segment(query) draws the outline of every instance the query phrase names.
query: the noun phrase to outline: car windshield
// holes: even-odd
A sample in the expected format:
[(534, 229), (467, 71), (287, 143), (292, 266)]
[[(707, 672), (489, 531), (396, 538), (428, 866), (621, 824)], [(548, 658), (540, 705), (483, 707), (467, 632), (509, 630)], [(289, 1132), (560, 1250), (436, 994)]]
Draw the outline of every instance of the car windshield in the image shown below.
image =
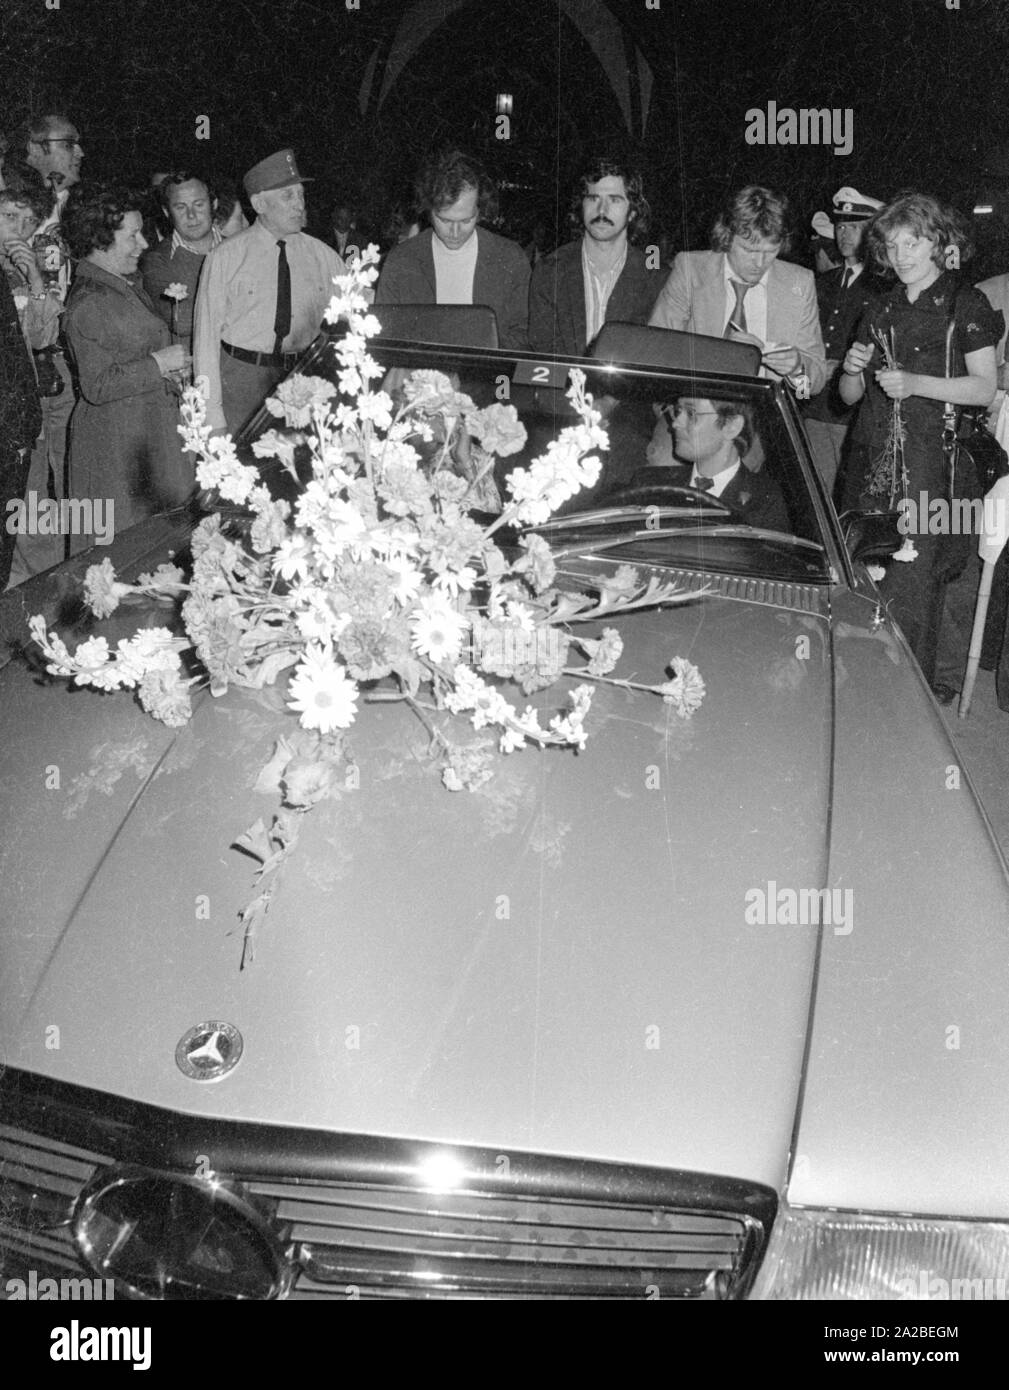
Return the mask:
[[(777, 393), (765, 381), (655, 369), (632, 369), (601, 362), (585, 365), (586, 385), (602, 415), (610, 439), (598, 484), (569, 498), (538, 532), (560, 552), (619, 551), (621, 559), (810, 582), (827, 582), (831, 574), (824, 532)], [(577, 415), (565, 395), (570, 367), (560, 360), (427, 344), (389, 344), (380, 339), (372, 342), (373, 353), (387, 372), (381, 385), (396, 399), (415, 372), (438, 371), (480, 408), (496, 402), (511, 403), (526, 432), (521, 448), (497, 458), (492, 476), (480, 482), (473, 508), (492, 512), (508, 499), (507, 475), (537, 459)], [(338, 380), (332, 344), (318, 345), (299, 366), (300, 371)], [(279, 422), (263, 413), (246, 434), (245, 443)], [(294, 485), (275, 475), (270, 488), (282, 494)]]

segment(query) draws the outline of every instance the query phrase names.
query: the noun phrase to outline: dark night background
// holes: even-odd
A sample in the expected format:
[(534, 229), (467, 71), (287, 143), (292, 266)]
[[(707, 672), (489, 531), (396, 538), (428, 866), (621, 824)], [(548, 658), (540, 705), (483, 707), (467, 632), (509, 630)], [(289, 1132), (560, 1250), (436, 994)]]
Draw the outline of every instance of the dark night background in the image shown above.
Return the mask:
[[(294, 145), (303, 172), (319, 178), (308, 190), (312, 229), (319, 231), (337, 189), (357, 197), (372, 227), (407, 193), (416, 162), (431, 148), (454, 141), (482, 156), (504, 187), (504, 230), (520, 236), (541, 215), (562, 240), (572, 172), (587, 151), (620, 145), (639, 156), (657, 223), (677, 248), (704, 245), (714, 209), (726, 191), (747, 181), (767, 182), (793, 196), (801, 229), (843, 183), (885, 199), (904, 185), (936, 192), (969, 214), (977, 202), (995, 202), (996, 214), (975, 220), (980, 245), (973, 278), (1009, 267), (1009, 129), (1009, 0), (964, 0), (952, 11), (944, 0), (664, 0), (657, 11), (641, 0), (482, 0), (363, 0), (349, 11), (344, 0), (60, 0), (56, 10), (41, 0), (2, 0), (4, 91), (0, 127), (8, 130), (33, 111), (65, 110), (83, 131), (86, 176), (128, 175), (145, 182), (153, 169), (195, 164), (239, 178), (249, 165), (283, 145)], [(751, 146), (744, 143), (745, 111), (773, 100), (780, 106), (853, 108), (855, 148), (846, 158), (818, 146)], [(631, 72), (629, 122), (584, 34), (585, 25), (618, 34), (618, 69)], [(426, 17), (443, 18), (379, 102), (398, 37), (419, 33)], [(495, 139), (495, 94), (513, 94), (510, 139)], [(653, 80), (645, 119), (639, 98), (650, 67)], [(195, 138), (199, 116), (210, 117), (210, 140)]]

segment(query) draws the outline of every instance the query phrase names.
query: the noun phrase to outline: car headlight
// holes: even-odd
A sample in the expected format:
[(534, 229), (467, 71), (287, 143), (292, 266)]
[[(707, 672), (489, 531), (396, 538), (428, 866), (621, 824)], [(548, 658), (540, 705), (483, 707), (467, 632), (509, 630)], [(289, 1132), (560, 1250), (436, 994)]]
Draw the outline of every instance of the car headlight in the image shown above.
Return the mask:
[(873, 1216), (791, 1208), (782, 1205), (750, 1297), (768, 1300), (932, 1300), (1009, 1299), (1009, 1226), (996, 1222), (944, 1220), (899, 1215)]

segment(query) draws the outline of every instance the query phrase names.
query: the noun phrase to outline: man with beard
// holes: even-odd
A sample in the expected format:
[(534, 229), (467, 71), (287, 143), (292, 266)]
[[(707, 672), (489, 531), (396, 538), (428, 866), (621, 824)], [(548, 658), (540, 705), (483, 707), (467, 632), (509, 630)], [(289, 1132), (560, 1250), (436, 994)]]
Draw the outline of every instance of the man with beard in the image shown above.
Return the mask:
[(242, 180), (258, 218), (251, 227), (226, 240), (206, 257), (196, 301), (193, 346), (195, 375), (207, 398), (207, 423), (217, 432), (237, 433), (317, 335), (334, 288), (332, 277), (346, 273), (343, 260), (331, 247), (302, 231), (306, 219), (303, 181), (291, 149), (284, 149), (259, 162)]
[(585, 166), (576, 186), (571, 209), (571, 224), (582, 234), (538, 262), (530, 286), (529, 335), (533, 350), (565, 356), (582, 356), (607, 320), (646, 324), (662, 282), (661, 271), (650, 269), (639, 244), (647, 234), (650, 214), (639, 172), (620, 162), (596, 158)]

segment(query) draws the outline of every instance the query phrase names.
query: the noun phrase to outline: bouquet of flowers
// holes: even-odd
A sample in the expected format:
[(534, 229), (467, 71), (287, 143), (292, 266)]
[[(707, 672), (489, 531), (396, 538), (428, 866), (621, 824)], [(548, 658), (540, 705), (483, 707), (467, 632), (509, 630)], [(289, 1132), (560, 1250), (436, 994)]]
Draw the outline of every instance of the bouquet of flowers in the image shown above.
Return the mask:
[[(578, 490), (597, 481), (607, 440), (580, 373), (573, 371), (568, 396), (578, 417), (539, 458), (507, 476), (507, 499), (489, 520), (494, 462), (523, 450), (527, 434), (513, 406), (499, 402), (479, 408), (446, 374), (428, 370), (386, 373), (368, 352), (368, 339), (381, 330), (366, 301), (377, 255), (371, 247), (336, 284), (326, 318), (347, 325), (337, 345), (337, 383), (295, 374), (266, 403), (287, 428), (269, 430), (252, 446), (255, 456), (274, 459), (298, 479), (297, 456), (311, 464), (295, 505), (273, 497), (256, 468), (240, 461), (230, 437), (211, 438), (201, 393), (189, 387), (183, 397), (181, 434), (198, 457), (197, 482), (244, 510), (251, 521), (246, 538), (231, 535), (219, 512), (204, 518), (193, 535), (191, 575), (170, 563), (128, 585), (118, 580), (108, 559), (86, 572), (84, 594), (96, 617), (111, 615), (126, 593), (181, 600), (185, 637), (163, 627), (146, 628), (111, 649), (105, 636), (91, 636), (71, 653), (38, 615), (29, 624), (52, 673), (104, 691), (133, 687), (144, 709), (172, 727), (187, 723), (196, 685), (219, 697), (232, 685), (259, 688), (287, 678), (287, 704), (301, 728), (281, 738), (257, 786), (280, 793), (281, 807), (268, 828), (261, 819), (236, 842), (260, 861), (258, 893), (244, 911), (245, 962), (305, 812), (328, 795), (347, 756), (344, 737), (369, 701), (402, 701), (426, 727), (446, 789), (476, 789), (492, 775), (495, 757), (534, 745), (585, 748), (593, 682), (654, 692), (687, 719), (704, 698), (704, 683), (688, 660), (672, 657), (665, 681), (649, 685), (613, 677), (623, 644), (614, 627), (595, 637), (573, 635), (572, 625), (691, 597), (623, 565), (594, 588), (560, 589), (550, 548), (536, 532), (523, 533), (509, 560), (494, 538), (503, 527), (535, 527)], [(536, 709), (511, 703), (497, 682), (508, 682), (528, 697), (568, 677), (576, 679), (563, 708), (543, 723)], [(456, 745), (450, 726), (461, 717), (485, 737)]]

